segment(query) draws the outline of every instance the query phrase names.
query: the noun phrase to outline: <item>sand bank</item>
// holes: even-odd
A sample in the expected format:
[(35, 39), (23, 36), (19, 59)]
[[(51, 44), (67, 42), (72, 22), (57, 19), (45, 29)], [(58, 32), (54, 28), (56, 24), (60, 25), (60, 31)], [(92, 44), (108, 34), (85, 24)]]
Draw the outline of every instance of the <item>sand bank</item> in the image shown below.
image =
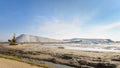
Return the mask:
[(20, 62), (13, 60), (2, 58), (0, 58), (0, 68), (40, 68), (42, 67), (33, 66), (29, 64), (21, 62)]

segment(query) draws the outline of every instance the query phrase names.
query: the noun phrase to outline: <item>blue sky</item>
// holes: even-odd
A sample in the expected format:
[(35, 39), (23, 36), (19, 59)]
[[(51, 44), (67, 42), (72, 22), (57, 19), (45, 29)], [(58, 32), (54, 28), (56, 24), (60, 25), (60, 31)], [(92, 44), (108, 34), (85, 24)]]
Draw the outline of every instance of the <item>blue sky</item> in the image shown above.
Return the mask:
[(23, 34), (31, 34), (35, 35), (48, 37), (57, 39), (72, 38), (76, 37), (79, 38), (109, 38), (115, 40), (120, 40), (120, 16), (120, 1), (118, 0), (0, 0), (0, 40), (5, 40), (9, 38), (14, 33), (18, 34), (16, 35)]

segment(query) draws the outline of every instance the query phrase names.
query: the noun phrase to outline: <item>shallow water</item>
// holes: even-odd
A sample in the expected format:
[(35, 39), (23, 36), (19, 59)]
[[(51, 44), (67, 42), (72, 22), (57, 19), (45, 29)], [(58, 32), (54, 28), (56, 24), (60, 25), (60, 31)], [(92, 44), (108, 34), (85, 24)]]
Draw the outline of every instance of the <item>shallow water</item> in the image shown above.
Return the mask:
[(58, 64), (46, 61), (39, 60), (26, 58), (23, 58), (23, 60), (32, 60), (34, 62), (46, 64), (46, 65), (51, 66), (55, 68), (76, 68), (74, 67), (73, 67), (61, 64)]
[(66, 65), (58, 64), (50, 62), (44, 61), (39, 61), (46, 64), (50, 66), (52, 66), (56, 68), (76, 68), (74, 67), (68, 66)]
[(62, 48), (66, 49), (77, 50), (90, 51), (97, 51), (110, 52), (120, 52), (120, 45), (76, 45), (78, 46), (74, 45), (70, 46), (72, 45), (68, 46), (70, 45), (56, 45), (52, 44), (54, 45), (46, 45), (42, 47), (56, 48), (62, 47)]

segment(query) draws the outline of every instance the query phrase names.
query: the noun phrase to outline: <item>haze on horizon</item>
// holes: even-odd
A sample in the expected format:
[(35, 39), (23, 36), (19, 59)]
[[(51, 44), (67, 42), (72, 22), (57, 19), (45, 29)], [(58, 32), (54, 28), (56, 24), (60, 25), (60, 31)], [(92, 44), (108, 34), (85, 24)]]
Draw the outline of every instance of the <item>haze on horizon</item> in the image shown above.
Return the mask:
[(58, 39), (73, 38), (109, 38), (116, 41), (116, 40), (120, 40), (120, 16), (120, 0), (0, 0), (0, 41), (8, 39), (14, 33), (18, 34), (16, 35), (23, 34), (29, 34), (47, 37)]

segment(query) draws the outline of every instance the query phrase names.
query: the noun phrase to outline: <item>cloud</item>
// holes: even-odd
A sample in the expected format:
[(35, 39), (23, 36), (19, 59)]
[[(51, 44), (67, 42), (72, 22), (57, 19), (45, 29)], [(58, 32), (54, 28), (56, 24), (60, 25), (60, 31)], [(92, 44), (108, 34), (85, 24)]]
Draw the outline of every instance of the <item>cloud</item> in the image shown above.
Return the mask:
[[(82, 16), (78, 15), (72, 17), (68, 19), (66, 19), (66, 20), (58, 16), (54, 16), (50, 18), (45, 17), (43, 16), (39, 16), (36, 18), (35, 19), (34, 24), (33, 22), (30, 28), (31, 30), (32, 28), (32, 33), (35, 32), (39, 34), (40, 36), (44, 36), (57, 39), (73, 38), (77, 37), (78, 38), (110, 38), (115, 40), (116, 38), (118, 41), (118, 37), (116, 37), (116, 35), (112, 33), (111, 35), (110, 32), (110, 31), (120, 26), (120, 22), (115, 22), (107, 24), (99, 25), (99, 22), (97, 25), (91, 24), (90, 23), (89, 21), (93, 19), (94, 19), (95, 15), (96, 17), (97, 11), (96, 11), (92, 13), (91, 14)], [(83, 28), (83, 24), (84, 26), (85, 28)], [(86, 27), (88, 29), (85, 29)], [(88, 25), (89, 23), (90, 25)]]
[[(116, 32), (115, 28), (117, 28), (120, 27), (120, 22), (113, 22), (113, 23), (107, 24), (105, 25), (105, 24), (104, 25), (96, 25), (96, 26), (93, 26), (89, 29), (88, 33), (90, 34), (88, 35), (90, 37), (91, 36), (91, 37), (98, 37), (98, 38), (110, 38), (115, 40), (120, 40), (118, 36), (119, 36), (118, 34), (115, 34)], [(120, 33), (117, 31), (117, 33)], [(115, 33), (113, 33), (115, 31)], [(112, 33), (111, 32), (112, 32)], [(117, 36), (117, 37), (116, 36)]]
[(39, 15), (34, 18), (32, 22), (33, 23), (29, 25), (28, 28), (29, 30), (28, 31), (33, 33), (38, 34), (41, 36), (43, 36), (59, 39), (69, 38), (78, 37), (84, 37), (85, 33), (83, 32), (87, 30), (83, 30), (83, 28), (82, 28), (84, 24), (85, 24), (95, 17), (97, 15), (98, 11), (96, 10), (97, 11), (93, 10), (95, 11), (89, 11), (89, 13), (82, 13), (84, 14), (79, 13), (78, 15), (74, 15), (70, 14), (71, 15), (66, 16), (66, 14), (63, 14), (65, 13), (59, 15), (59, 14), (55, 16), (49, 17), (43, 16), (39, 16)]
[(92, 32), (99, 33), (97, 32), (102, 33), (103, 33), (114, 28), (119, 27), (120, 27), (120, 22), (113, 22), (115, 23), (111, 23), (106, 25), (101, 25), (95, 26), (90, 30), (95, 30)]
[(12, 34), (0, 34), (0, 42), (7, 42), (9, 38), (10, 40), (12, 38)]
[(80, 26), (84, 23), (80, 22), (82, 21), (77, 18), (77, 17), (69, 21), (62, 20), (54, 17), (54, 18), (50, 20), (45, 22), (41, 25), (37, 27), (40, 33), (41, 31), (42, 33), (42, 34), (47, 36), (52, 37), (59, 39), (68, 38), (76, 37), (80, 37), (81, 29), (81, 27)]

